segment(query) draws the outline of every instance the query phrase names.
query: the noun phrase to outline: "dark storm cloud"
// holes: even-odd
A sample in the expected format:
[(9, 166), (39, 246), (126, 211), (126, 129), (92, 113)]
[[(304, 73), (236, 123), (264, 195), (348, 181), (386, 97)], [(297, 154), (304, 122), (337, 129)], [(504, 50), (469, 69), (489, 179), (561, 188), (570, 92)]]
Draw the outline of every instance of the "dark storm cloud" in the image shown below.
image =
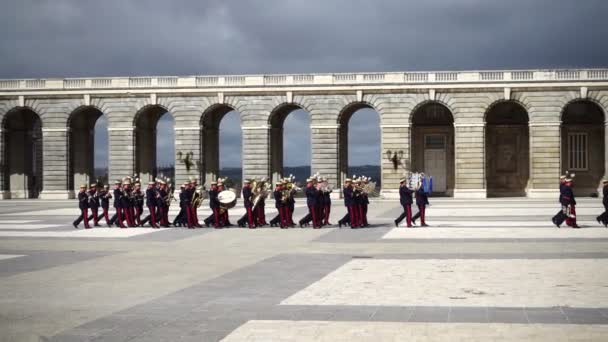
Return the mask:
[[(385, 0), (373, 1), (351, 0), (273, 0), (257, 1), (211, 0), (154, 1), (94, 0), (17, 0), (2, 2), (0, 13), (0, 78), (136, 75), (161, 75), (370, 71), (576, 67), (605, 67), (608, 60), (608, 25), (604, 24), (608, 8), (608, 1), (602, 0), (425, 0)], [(225, 162), (241, 164), (231, 156), (240, 154), (240, 147), (232, 146), (230, 156), (222, 157)], [(238, 124), (224, 130), (234, 132), (239, 129)], [(307, 138), (293, 136), (297, 142)]]

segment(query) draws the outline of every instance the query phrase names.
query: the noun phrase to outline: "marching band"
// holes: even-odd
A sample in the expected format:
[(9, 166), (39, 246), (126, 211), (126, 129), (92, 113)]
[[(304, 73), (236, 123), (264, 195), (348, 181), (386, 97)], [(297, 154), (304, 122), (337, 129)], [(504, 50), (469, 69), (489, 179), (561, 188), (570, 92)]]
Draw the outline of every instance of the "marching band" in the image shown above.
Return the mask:
[[(207, 190), (198, 184), (198, 179), (192, 178), (181, 185), (179, 193), (174, 195), (174, 188), (169, 179), (159, 178), (149, 183), (143, 192), (138, 177), (126, 177), (120, 181), (116, 181), (112, 192), (107, 184), (100, 188), (97, 184), (81, 185), (77, 196), (80, 215), (72, 224), (76, 228), (83, 222), (86, 229), (92, 228), (90, 221), (97, 227), (103, 218), (108, 227), (115, 225), (120, 228), (150, 226), (154, 228), (171, 227), (203, 228), (198, 219), (197, 210), (207, 198), (212, 213), (203, 220), (204, 226), (217, 228), (230, 227), (229, 210), (236, 206), (237, 196), (233, 190), (225, 188), (226, 178), (210, 182), (211, 189)], [(298, 187), (292, 175), (279, 180), (272, 191), (270, 182), (267, 178), (244, 180), (242, 190), (245, 213), (237, 222), (238, 226), (252, 229), (268, 225), (265, 216), (265, 199), (272, 195), (278, 213), (269, 223), (271, 227), (278, 227), (285, 229), (296, 226), (293, 219), (297, 192), (303, 192), (306, 197), (307, 214), (297, 222), (301, 228), (311, 225), (315, 229), (333, 225), (329, 221), (331, 209), (331, 194), (333, 190), (326, 178), (316, 174), (306, 180), (305, 189)], [(421, 227), (426, 227), (426, 209), (429, 204), (428, 196), (432, 191), (432, 177), (427, 177), (422, 173), (412, 173), (400, 180), (399, 194), (403, 213), (393, 221), (397, 227), (405, 218), (407, 227), (412, 227), (419, 218)], [(338, 227), (349, 226), (353, 229), (368, 227), (367, 212), (370, 194), (375, 191), (376, 183), (366, 176), (345, 178), (342, 192), (346, 214), (338, 222)], [(579, 228), (576, 219), (576, 202), (574, 192), (574, 174), (560, 176), (560, 211), (551, 219), (559, 229), (564, 222), (572, 228)], [(597, 222), (608, 228), (608, 179), (603, 179), (603, 198), (604, 212), (596, 218)], [(168, 215), (170, 206), (173, 200), (179, 201), (179, 213), (170, 224)], [(109, 207), (111, 199), (116, 213), (109, 219)], [(415, 202), (419, 212), (412, 216), (412, 206)], [(142, 219), (145, 204), (149, 214)], [(103, 210), (100, 216), (99, 207)]]

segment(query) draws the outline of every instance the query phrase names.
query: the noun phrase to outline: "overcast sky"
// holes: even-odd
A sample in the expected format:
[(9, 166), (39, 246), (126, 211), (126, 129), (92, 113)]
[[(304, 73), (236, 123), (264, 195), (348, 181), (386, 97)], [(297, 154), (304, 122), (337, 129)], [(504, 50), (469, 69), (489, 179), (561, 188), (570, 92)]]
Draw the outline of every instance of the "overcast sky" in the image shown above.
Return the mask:
[[(608, 63), (608, 26), (604, 22), (608, 12), (608, 0), (384, 0), (369, 1), (347, 0), (238, 0), (127, 1), (121, 0), (2, 0), (0, 7), (0, 78), (212, 74), (427, 70), (594, 67), (606, 67)], [(378, 135), (374, 141), (365, 141), (350, 147), (351, 152), (378, 163), (378, 156), (368, 147), (380, 144)], [(290, 146), (309, 146), (309, 131), (298, 135), (300, 128), (290, 134)], [(240, 149), (238, 139), (231, 139), (225, 151), (235, 151), (222, 161), (238, 164), (239, 158), (232, 158)], [(222, 123), (222, 135), (238, 137), (238, 119), (229, 125)], [(170, 148), (163, 143), (161, 155), (168, 156)], [(373, 118), (375, 113), (365, 112), (361, 118)], [(368, 133), (368, 123), (364, 121), (361, 129)], [(295, 119), (308, 119), (305, 114)], [(359, 121), (359, 113), (352, 119)]]

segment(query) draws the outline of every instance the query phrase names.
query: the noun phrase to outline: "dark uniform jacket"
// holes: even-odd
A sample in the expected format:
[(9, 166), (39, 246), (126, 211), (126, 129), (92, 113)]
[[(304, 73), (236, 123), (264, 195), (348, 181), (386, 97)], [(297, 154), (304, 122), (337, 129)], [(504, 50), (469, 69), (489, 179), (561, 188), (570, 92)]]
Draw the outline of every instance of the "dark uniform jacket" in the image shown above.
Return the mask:
[(412, 190), (410, 189), (406, 186), (400, 186), (399, 192), (400, 196), (400, 202), (402, 206), (409, 205), (413, 204), (412, 195)]
[(307, 199), (307, 204), (309, 207), (312, 206), (316, 206), (318, 202), (318, 198), (319, 194), (317, 189), (313, 186), (307, 186), (305, 190), (305, 192)]
[(108, 194), (108, 192), (104, 190), (103, 190), (99, 192), (100, 203), (101, 203), (102, 208), (108, 208), (109, 206), (109, 198), (107, 198)]
[(348, 207), (352, 206), (354, 204), (353, 197), (353, 191), (352, 187), (344, 187), (343, 191), (344, 199), (344, 205)]
[(167, 205), (165, 200), (167, 195), (167, 191), (163, 189), (159, 189), (158, 191), (159, 197), (158, 197), (156, 202), (158, 207), (166, 207)]
[(91, 190), (90, 189), (88, 193), (90, 197), (89, 202), (89, 208), (97, 209), (99, 206), (99, 198), (96, 192), (97, 191)]
[(608, 185), (605, 185), (603, 188), (603, 203), (606, 208), (608, 208)]
[(152, 189), (146, 189), (146, 206), (151, 207), (156, 207), (156, 191), (153, 187)]
[(127, 208), (132, 207), (131, 199), (129, 195), (130, 195), (130, 191), (125, 191), (126, 195), (127, 196), (122, 196), (121, 194), (121, 207), (123, 208)]
[(324, 192), (322, 194), (322, 204), (326, 206), (332, 205), (331, 204), (331, 200), (330, 196), (331, 190), (330, 191)]
[(425, 190), (421, 188), (415, 191), (416, 206), (425, 206), (429, 204), (428, 197), (427, 193), (424, 191)]
[(114, 198), (114, 207), (117, 208), (122, 208), (122, 190), (120, 189), (115, 189), (113, 190)]
[(282, 207), (285, 205), (282, 201), (282, 191), (280, 190), (274, 190), (273, 192), (273, 196), (275, 200), (275, 206), (277, 209)]
[(89, 194), (85, 191), (78, 193), (79, 207), (79, 209), (83, 210), (89, 208)]
[(249, 208), (253, 206), (252, 197), (252, 190), (251, 188), (247, 186), (242, 188), (242, 194), (244, 202), (244, 206), (247, 208)]
[(212, 209), (219, 208), (220, 204), (218, 197), (219, 192), (217, 191), (219, 190), (215, 190), (211, 189), (213, 190), (209, 190), (208, 194), (209, 196), (209, 207)]
[(576, 203), (574, 193), (571, 187), (565, 186), (564, 187), (563, 192), (561, 198), (561, 204), (565, 206), (572, 205), (576, 205)]

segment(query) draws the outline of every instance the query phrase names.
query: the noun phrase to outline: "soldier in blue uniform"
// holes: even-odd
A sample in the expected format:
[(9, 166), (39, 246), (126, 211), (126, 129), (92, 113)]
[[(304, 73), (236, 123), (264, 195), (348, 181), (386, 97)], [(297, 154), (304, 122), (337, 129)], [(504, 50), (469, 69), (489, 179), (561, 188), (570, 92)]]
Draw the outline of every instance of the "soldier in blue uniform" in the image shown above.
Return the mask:
[(399, 224), (404, 218), (407, 218), (406, 223), (407, 221), (407, 227), (412, 227), (411, 220), (412, 220), (411, 207), (412, 201), (413, 203), (412, 196), (412, 191), (407, 185), (407, 179), (401, 179), (400, 182), (399, 195), (400, 193), (400, 203), (403, 207), (404, 210), (402, 214), (394, 221), (397, 228)]
[(73, 223), (74, 228), (78, 228), (80, 222), (84, 221), (84, 225), (87, 230), (91, 228), (88, 223), (88, 215), (89, 203), (90, 199), (89, 198), (89, 194), (86, 190), (86, 185), (80, 185), (80, 190), (78, 194), (79, 207), (80, 211), (80, 215)]
[[(313, 179), (309, 178), (307, 181), (305, 192), (307, 199), (307, 205), (309, 209), (309, 215), (311, 215), (314, 229), (318, 229), (322, 227), (321, 226), (318, 215), (319, 213), (318, 207), (319, 203), (319, 191), (315, 188)], [(302, 219), (306, 222), (310, 220)]]
[(157, 206), (160, 218), (160, 225), (166, 228), (170, 226), (168, 220), (168, 193), (166, 184), (164, 181), (160, 181), (160, 186), (158, 192), (157, 202)]
[[(368, 193), (366, 192), (362, 192), (361, 195), (361, 219), (363, 227), (369, 227), (369, 224), (367, 219), (367, 215), (369, 202)], [(368, 183), (368, 179), (365, 179), (361, 182), (363, 182), (363, 186)]]
[(428, 196), (421, 185), (415, 192), (415, 198), (416, 204), (418, 208), (418, 212), (412, 217), (412, 223), (414, 223), (420, 217), (422, 227), (426, 227), (428, 226), (425, 222), (425, 214), (426, 206), (429, 205)]
[(118, 222), (117, 225), (121, 228), (126, 228), (123, 222), (125, 218), (123, 213), (122, 202), (123, 192), (121, 188), (121, 182), (116, 180), (115, 185), (113, 192), (114, 201), (113, 205), (116, 211), (110, 221), (110, 226), (116, 222)]
[(597, 217), (597, 221), (602, 224), (606, 227), (608, 227), (608, 179), (603, 179), (602, 184), (603, 182), (603, 191), (602, 189), (603, 197), (603, 205), (605, 210), (604, 211), (601, 215)]
[(133, 204), (131, 196), (131, 192), (130, 181), (126, 180), (128, 181), (123, 182), (123, 196), (121, 196), (121, 203), (122, 211), (127, 222), (128, 227), (135, 227), (132, 214), (133, 210)]
[(556, 227), (559, 228), (566, 218), (565, 208), (561, 207), (562, 205), (562, 197), (564, 194), (564, 190), (566, 186), (566, 176), (560, 176), (559, 179), (559, 199), (558, 199), (561, 209), (555, 215), (551, 220)]
[(157, 214), (156, 216), (157, 199), (158, 195), (157, 191), (155, 187), (155, 182), (149, 182), (147, 188), (145, 192), (146, 201), (146, 205), (149, 211), (149, 215), (144, 218), (141, 223), (143, 227), (148, 221), (153, 228), (159, 228), (158, 223)]

